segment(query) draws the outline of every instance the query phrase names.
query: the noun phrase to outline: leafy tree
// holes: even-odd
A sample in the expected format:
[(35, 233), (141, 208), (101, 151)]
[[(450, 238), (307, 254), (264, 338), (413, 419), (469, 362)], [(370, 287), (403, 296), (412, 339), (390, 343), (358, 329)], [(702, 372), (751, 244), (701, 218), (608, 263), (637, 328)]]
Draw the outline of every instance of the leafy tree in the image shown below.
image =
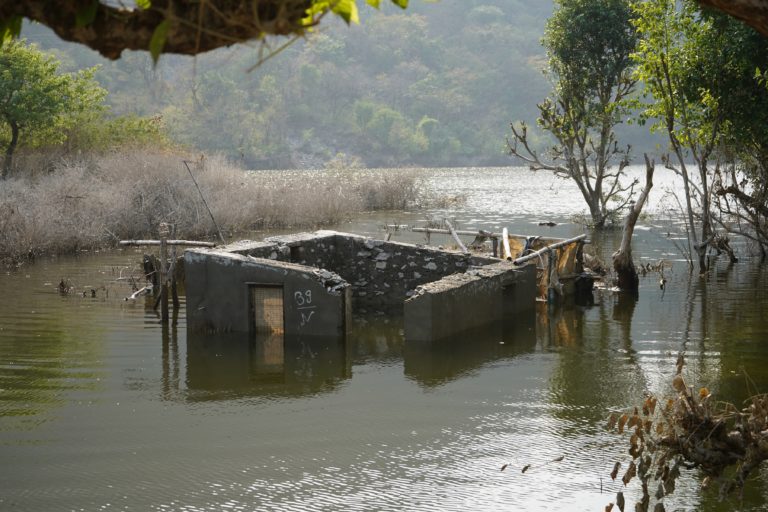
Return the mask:
[[(624, 207), (630, 199), (635, 183), (625, 186), (619, 181), (629, 161), (629, 148), (619, 149), (614, 130), (627, 112), (624, 101), (634, 92), (636, 81), (631, 74), (631, 53), (635, 50), (636, 39), (628, 0), (558, 0), (556, 10), (548, 22), (543, 43), (549, 55), (549, 72), (554, 82), (554, 88), (549, 98), (538, 105), (540, 116), (537, 124), (555, 138), (556, 142), (546, 162), (529, 144), (527, 126), (511, 124), (512, 138), (508, 141), (509, 152), (529, 163), (533, 169), (544, 169), (575, 182), (587, 203), (593, 224), (598, 228), (603, 227), (610, 216)], [(612, 168), (618, 158), (617, 169)]]
[[(645, 91), (653, 100), (642, 113), (642, 119), (656, 120), (652, 128), (666, 131), (674, 158), (666, 158), (666, 166), (682, 176), (685, 199), (685, 216), (689, 240), (689, 254), (697, 256), (699, 271), (704, 274), (708, 265), (706, 255), (710, 247), (727, 250), (735, 258), (726, 241), (716, 233), (714, 226), (713, 192), (726, 146), (735, 142), (742, 128), (733, 126), (733, 121), (742, 123), (735, 116), (750, 103), (738, 104), (728, 97), (740, 94), (736, 91), (743, 81), (744, 69), (738, 72), (735, 58), (744, 51), (736, 48), (742, 43), (728, 41), (732, 35), (720, 28), (712, 16), (703, 16), (697, 4), (691, 0), (651, 0), (635, 4), (637, 30), (642, 38), (634, 58), (637, 63), (637, 77), (645, 82)], [(727, 132), (734, 134), (728, 142)], [(687, 164), (692, 158), (695, 168)]]
[(707, 86), (712, 96), (716, 96), (718, 108), (723, 120), (721, 124), (721, 141), (716, 150), (718, 159), (714, 179), (714, 203), (721, 215), (715, 218), (725, 229), (753, 240), (764, 258), (768, 252), (768, 89), (760, 73), (755, 77), (755, 69), (768, 69), (768, 40), (742, 23), (718, 13), (704, 12), (703, 16), (712, 24), (707, 38), (701, 40), (700, 51), (706, 55), (715, 52), (722, 53), (724, 65), (717, 69), (710, 60), (703, 61), (705, 66), (690, 78), (702, 87)]
[(63, 142), (68, 129), (84, 116), (99, 111), (106, 92), (92, 79), (96, 69), (92, 68), (75, 73), (58, 73), (58, 62), (52, 57), (41, 52), (34, 47), (26, 45), (24, 41), (5, 43), (0, 49), (0, 118), (7, 133), (0, 134), (6, 141), (5, 159), (0, 177), (4, 179), (12, 169), (14, 152), (25, 137), (29, 140), (29, 145)]
[[(195, 55), (239, 42), (262, 39), (268, 35), (293, 35), (297, 38), (317, 24), (329, 11), (349, 22), (354, 22), (359, 18), (357, 0), (250, 0), (246, 2), (211, 1), (202, 3), (197, 0), (135, 0), (136, 9), (128, 10), (121, 3), (75, 0), (59, 0), (52, 9), (49, 0), (0, 0), (0, 40), (20, 33), (23, 17), (33, 20), (52, 28), (63, 39), (85, 44), (111, 59), (117, 59), (124, 49), (150, 50), (155, 58), (161, 53), (178, 53)], [(703, 4), (712, 5), (755, 26), (768, 35), (764, 9), (760, 2), (724, 2), (720, 0), (699, 0)], [(496, 14), (492, 8), (472, 12), (477, 3), (466, 1), (468, 11), (473, 19), (480, 20)], [(506, 2), (509, 8), (518, 16), (526, 16), (526, 12), (519, 9), (519, 2)], [(394, 4), (404, 8), (408, 6), (408, 0), (390, 0)], [(383, 0), (364, 0), (367, 4), (378, 8)], [(449, 30), (455, 22), (444, 24)], [(537, 9), (529, 6), (528, 11)]]

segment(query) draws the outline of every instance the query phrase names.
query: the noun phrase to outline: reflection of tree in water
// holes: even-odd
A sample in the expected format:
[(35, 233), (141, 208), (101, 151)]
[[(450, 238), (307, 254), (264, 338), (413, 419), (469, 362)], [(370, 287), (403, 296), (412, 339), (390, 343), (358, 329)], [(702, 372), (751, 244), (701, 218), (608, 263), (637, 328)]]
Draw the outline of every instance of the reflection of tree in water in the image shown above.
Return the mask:
[[(101, 330), (89, 315), (90, 309), (80, 309), (75, 317), (66, 305), (68, 299), (61, 299), (64, 304), (52, 302), (48, 305), (35, 304), (35, 308), (47, 307), (44, 314), (37, 314), (34, 319), (25, 318), (11, 324), (4, 323), (0, 337), (0, 415), (4, 431), (30, 430), (51, 419), (50, 410), (65, 404), (67, 393), (79, 390), (92, 390), (98, 387), (101, 373), (98, 369), (103, 355), (104, 345)], [(7, 311), (11, 306), (0, 304)]]
[[(768, 361), (764, 343), (768, 338), (768, 316), (765, 311), (768, 300), (768, 273), (762, 265), (745, 260), (735, 265), (722, 261), (713, 262), (705, 279), (691, 279), (687, 289), (686, 347), (689, 351), (687, 373), (689, 382), (696, 386), (706, 386), (718, 400), (728, 401), (740, 407), (748, 397), (754, 394), (768, 392), (768, 374), (764, 369)], [(736, 509), (751, 510), (764, 510), (768, 499), (768, 489), (765, 478), (757, 477), (745, 486), (742, 496), (720, 501), (716, 489), (701, 494), (701, 510), (724, 512)]]
[(767, 353), (765, 344), (768, 339), (768, 315), (765, 308), (768, 303), (768, 273), (763, 266), (745, 264), (712, 266), (711, 277), (706, 284), (710, 294), (702, 309), (702, 328), (707, 328), (706, 333), (711, 333), (711, 350), (719, 353), (719, 375), (706, 375), (713, 378), (710, 388), (716, 390), (719, 398), (739, 404), (752, 394), (768, 392), (768, 374), (765, 370)]
[[(743, 400), (757, 392), (765, 392), (766, 376), (760, 370), (766, 363), (766, 353), (761, 350), (749, 350), (750, 346), (762, 346), (767, 334), (764, 306), (767, 298), (764, 271), (741, 267), (736, 273), (732, 265), (713, 265), (706, 277), (691, 276), (674, 284), (679, 287), (678, 296), (667, 315), (679, 320), (679, 330), (675, 330), (670, 346), (685, 354), (684, 380), (677, 381), (674, 392), (670, 387), (675, 370), (673, 361), (677, 354), (670, 353), (661, 361), (664, 385), (657, 385), (653, 392), (663, 401), (679, 397), (686, 404), (690, 396), (703, 404), (688, 406), (687, 411), (701, 411), (699, 416), (677, 413), (665, 414), (662, 418), (672, 418), (672, 427), (664, 426), (664, 436), (668, 435), (669, 428), (679, 429), (679, 439), (685, 440), (680, 446), (694, 447), (687, 452), (686, 460), (702, 460), (705, 455), (715, 462), (707, 465), (713, 478), (725, 467), (726, 461), (742, 452), (738, 445), (730, 446), (731, 441), (723, 442), (731, 427), (720, 430), (715, 426), (729, 425), (734, 414), (719, 401), (731, 402), (740, 410), (743, 406)], [(669, 501), (689, 506), (695, 499), (697, 510), (718, 511), (735, 510), (764, 510), (768, 495), (765, 478), (756, 478), (744, 488), (743, 492), (720, 502), (720, 482), (715, 479), (708, 490), (698, 490), (705, 473), (701, 471), (687, 472), (683, 471), (685, 489), (672, 494)], [(762, 382), (745, 382), (744, 369), (751, 364)], [(672, 454), (663, 450), (655, 455), (660, 460), (671, 460)], [(710, 454), (722, 449), (729, 455), (720, 459)], [(724, 472), (726, 482), (736, 473), (732, 467)], [(642, 403), (643, 396), (638, 394), (633, 403)], [(652, 480), (647, 486), (652, 489), (658, 481)], [(742, 439), (756, 439), (745, 433)], [(703, 394), (699, 395), (699, 388), (708, 388)], [(721, 470), (712, 469), (718, 467), (723, 462)], [(714, 395), (709, 402), (709, 392)], [(746, 425), (754, 425), (751, 419)], [(716, 416), (726, 410), (722, 417)], [(650, 431), (656, 431), (653, 424)]]
[(645, 380), (632, 345), (631, 326), (637, 298), (630, 294), (621, 293), (603, 297), (596, 306), (598, 319), (594, 321), (587, 321), (584, 310), (577, 308), (550, 308), (546, 315), (540, 315), (540, 336), (542, 344), (558, 351), (558, 360), (550, 381), (552, 403), (557, 406), (553, 412), (554, 416), (571, 421), (575, 432), (583, 434), (584, 424), (594, 425), (602, 420), (608, 410), (623, 407), (642, 392), (645, 387)]

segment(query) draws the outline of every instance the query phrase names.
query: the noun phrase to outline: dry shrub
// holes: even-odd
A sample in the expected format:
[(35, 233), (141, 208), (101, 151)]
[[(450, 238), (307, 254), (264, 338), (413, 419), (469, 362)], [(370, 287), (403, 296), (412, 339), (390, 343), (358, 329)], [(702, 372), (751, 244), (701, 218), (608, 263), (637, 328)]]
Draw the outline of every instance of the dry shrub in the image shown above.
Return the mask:
[[(684, 359), (682, 354), (678, 357), (677, 370), (672, 382), (675, 395), (667, 398), (647, 397), (642, 405), (622, 415), (614, 413), (609, 419), (608, 428), (629, 435), (629, 453), (632, 459), (623, 474), (622, 479), (625, 485), (635, 477), (639, 478), (642, 488), (641, 500), (636, 503), (635, 510), (648, 511), (654, 501), (654, 511), (664, 511), (664, 498), (674, 492), (677, 480), (685, 470), (697, 469), (703, 477), (702, 487), (718, 486), (721, 499), (742, 490), (748, 477), (757, 471), (762, 462), (768, 459), (768, 395), (756, 395), (750, 398), (742, 409), (730, 403), (716, 401), (707, 388), (696, 389), (687, 384), (682, 374)], [(620, 474), (621, 464), (617, 462), (610, 476), (614, 479)], [(616, 502), (623, 502), (623, 496), (620, 492)]]
[(371, 169), (353, 168), (333, 168), (329, 170), (328, 174), (346, 184), (350, 192), (358, 196), (364, 209), (369, 210), (402, 210), (412, 208), (456, 206), (464, 202), (466, 198), (462, 196), (439, 196), (432, 194), (424, 176), (419, 169), (401, 169), (393, 168)]
[(14, 156), (14, 168), (10, 173), (11, 177), (39, 178), (50, 173), (65, 159), (73, 160), (73, 155), (63, 146), (52, 146), (48, 147), (31, 149), (27, 148), (22, 148), (18, 150)]
[[(0, 257), (17, 259), (31, 254), (67, 252), (115, 244), (118, 239), (155, 237), (160, 223), (167, 222), (174, 226), (173, 236), (180, 238), (213, 238), (216, 230), (204, 203), (183, 162), (185, 156), (177, 152), (156, 150), (149, 152), (115, 152), (73, 160), (58, 160), (45, 172), (25, 172), (0, 184)], [(398, 209), (415, 206), (423, 196), (423, 182), (415, 171), (388, 170), (366, 171), (265, 171), (245, 172), (220, 157), (201, 158), (190, 162), (190, 168), (218, 224), (228, 234), (263, 228), (317, 227), (341, 222), (359, 210)]]

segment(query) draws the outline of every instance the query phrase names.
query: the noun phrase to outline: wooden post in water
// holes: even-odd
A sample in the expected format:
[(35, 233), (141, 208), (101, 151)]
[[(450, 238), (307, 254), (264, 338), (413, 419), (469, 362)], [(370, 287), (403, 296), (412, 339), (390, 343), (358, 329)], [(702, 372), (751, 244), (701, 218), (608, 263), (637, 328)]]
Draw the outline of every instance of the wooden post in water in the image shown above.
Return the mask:
[(537, 258), (542, 254), (550, 252), (555, 249), (575, 243), (585, 243), (587, 234), (583, 234), (569, 239), (559, 241), (559, 242), (549, 245), (541, 249), (515, 259), (511, 262), (515, 265), (519, 265), (533, 259)]
[[(159, 227), (160, 240), (122, 240), (118, 243), (122, 246), (160, 246), (160, 267), (158, 271), (159, 276), (158, 283), (160, 287), (160, 293), (154, 305), (156, 311), (159, 302), (161, 306), (161, 322), (166, 325), (169, 323), (169, 308), (168, 304), (169, 286), (169, 279), (171, 282), (173, 295), (174, 317), (174, 325), (176, 324), (177, 314), (180, 304), (177, 293), (176, 288), (175, 274), (174, 270), (176, 266), (176, 247), (180, 246), (193, 247), (214, 247), (217, 245), (211, 242), (182, 240), (169, 240), (168, 237), (170, 233), (169, 226), (165, 223), (161, 223)], [(173, 264), (169, 269), (168, 260), (168, 246), (173, 247)]]
[(167, 242), (170, 231), (167, 223), (161, 223), (159, 227), (160, 247), (160, 280), (161, 322), (168, 325), (169, 319), (168, 290), (168, 247)]

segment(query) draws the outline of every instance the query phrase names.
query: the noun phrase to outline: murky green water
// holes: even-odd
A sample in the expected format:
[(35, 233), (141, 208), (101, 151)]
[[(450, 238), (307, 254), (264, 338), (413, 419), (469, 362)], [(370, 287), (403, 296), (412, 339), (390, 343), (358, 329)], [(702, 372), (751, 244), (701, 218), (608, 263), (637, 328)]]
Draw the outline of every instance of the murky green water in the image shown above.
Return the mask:
[[(241, 337), (187, 337), (182, 310), (178, 326), (164, 333), (148, 303), (122, 300), (131, 292), (125, 279), (138, 261), (139, 252), (127, 251), (41, 261), (0, 278), (0, 510), (186, 510), (329, 510), (602, 510), (622, 486), (608, 477), (615, 460), (627, 461), (625, 440), (602, 429), (608, 412), (636, 404), (644, 390), (661, 391), (668, 385), (678, 351), (686, 349), (691, 370), (721, 398), (739, 401), (751, 390), (768, 391), (768, 286), (768, 271), (746, 257), (734, 266), (718, 260), (707, 279), (690, 276), (674, 245), (676, 223), (664, 210), (660, 177), (652, 199), (658, 218), (640, 227), (635, 242), (636, 258), (674, 261), (663, 291), (655, 274), (643, 278), (639, 301), (626, 302), (607, 292), (597, 293), (594, 307), (540, 311), (536, 321), (507, 332), (491, 329), (434, 348), (404, 344), (397, 317), (359, 322), (348, 342), (288, 343), (282, 358), (260, 352)], [(568, 183), (525, 172), (493, 169), (432, 172), (437, 188), (467, 191), (468, 204), (449, 213), (461, 226), (568, 237), (581, 231), (568, 218), (582, 207)], [(768, 505), (767, 474), (750, 483), (742, 501), (718, 503), (715, 495), (699, 491), (692, 478), (680, 484), (666, 510), (764, 510)], [(411, 224), (428, 216), (424, 212), (369, 215), (339, 229), (382, 236), (382, 224)], [(609, 255), (617, 234), (593, 238), (596, 246)], [(62, 297), (55, 288), (61, 279), (69, 280), (78, 292)], [(539, 220), (556, 220), (556, 228), (539, 228)], [(394, 239), (423, 240), (407, 232)]]

